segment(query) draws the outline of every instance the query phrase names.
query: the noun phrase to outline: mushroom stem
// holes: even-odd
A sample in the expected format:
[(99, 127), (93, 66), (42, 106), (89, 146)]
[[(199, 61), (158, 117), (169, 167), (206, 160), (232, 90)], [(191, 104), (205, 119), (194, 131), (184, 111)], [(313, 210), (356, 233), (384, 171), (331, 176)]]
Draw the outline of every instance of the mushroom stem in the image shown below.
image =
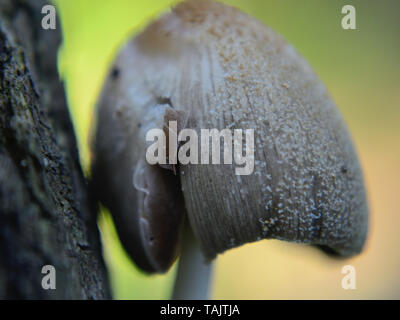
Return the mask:
[(204, 257), (200, 249), (198, 241), (195, 237), (188, 221), (186, 219), (182, 240), (182, 245), (177, 274), (174, 286), (172, 297), (173, 300), (204, 300), (209, 298), (213, 268), (213, 262), (206, 262)]

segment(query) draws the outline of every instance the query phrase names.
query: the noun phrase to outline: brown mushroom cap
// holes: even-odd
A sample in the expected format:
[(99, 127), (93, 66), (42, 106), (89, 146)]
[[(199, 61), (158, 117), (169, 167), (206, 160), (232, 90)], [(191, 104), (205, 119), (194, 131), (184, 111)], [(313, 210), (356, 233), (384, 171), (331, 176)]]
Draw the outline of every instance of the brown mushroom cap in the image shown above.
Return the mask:
[[(125, 46), (116, 60), (114, 68), (120, 71), (117, 77), (111, 72), (103, 91), (99, 105), (93, 174), (103, 201), (111, 210), (123, 243), (138, 264), (148, 271), (166, 271), (177, 255), (183, 210), (182, 192), (190, 223), (205, 255), (210, 259), (230, 248), (261, 239), (278, 239), (323, 246), (342, 256), (349, 256), (360, 252), (365, 241), (368, 223), (368, 210), (362, 174), (357, 156), (345, 123), (325, 87), (306, 62), (291, 45), (273, 31), (255, 19), (235, 9), (219, 3), (203, 0), (182, 2), (170, 13), (163, 16)], [(179, 165), (179, 176), (173, 176), (170, 171), (146, 164), (144, 159), (146, 147), (145, 136), (148, 129), (164, 127), (167, 112), (172, 109), (176, 112), (179, 126), (194, 129), (200, 134), (200, 129), (255, 129), (255, 165), (253, 174), (240, 176), (235, 175), (235, 165), (203, 165), (197, 164)], [(136, 181), (146, 181), (141, 184), (131, 183), (136, 171)], [(150, 237), (158, 244), (149, 246)], [(140, 221), (147, 223), (146, 232)]]

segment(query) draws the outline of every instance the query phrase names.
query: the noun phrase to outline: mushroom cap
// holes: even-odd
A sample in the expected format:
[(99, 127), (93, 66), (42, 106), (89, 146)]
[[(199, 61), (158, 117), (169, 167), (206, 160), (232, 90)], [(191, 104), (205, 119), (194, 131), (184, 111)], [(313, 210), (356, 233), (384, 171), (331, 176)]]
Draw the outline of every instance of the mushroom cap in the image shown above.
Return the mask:
[[(280, 36), (259, 21), (229, 6), (206, 0), (183, 2), (147, 27), (144, 31), (125, 45), (116, 59), (113, 70), (119, 70), (117, 77), (115, 71), (110, 73), (103, 90), (98, 106), (97, 130), (93, 149), (94, 153), (93, 174), (102, 200), (110, 209), (125, 246), (139, 265), (150, 273), (166, 271), (176, 257), (179, 249), (180, 230), (185, 207), (192, 228), (206, 257), (211, 260), (219, 253), (242, 244), (263, 239), (277, 239), (322, 246), (341, 256), (350, 256), (360, 252), (365, 242), (368, 224), (368, 209), (362, 173), (352, 141), (343, 118), (323, 85), (304, 58)], [(235, 175), (236, 164), (205, 165), (197, 164), (178, 165), (179, 175), (175, 176), (168, 170), (146, 164), (144, 158), (146, 151), (145, 133), (152, 128), (165, 128), (168, 119), (178, 120), (178, 127), (195, 129), (200, 137), (201, 129), (254, 129), (254, 172), (249, 175)], [(164, 257), (160, 267), (156, 252), (163, 251)], [(150, 235), (157, 243), (157, 250), (149, 246)], [(147, 230), (137, 221), (145, 221)]]

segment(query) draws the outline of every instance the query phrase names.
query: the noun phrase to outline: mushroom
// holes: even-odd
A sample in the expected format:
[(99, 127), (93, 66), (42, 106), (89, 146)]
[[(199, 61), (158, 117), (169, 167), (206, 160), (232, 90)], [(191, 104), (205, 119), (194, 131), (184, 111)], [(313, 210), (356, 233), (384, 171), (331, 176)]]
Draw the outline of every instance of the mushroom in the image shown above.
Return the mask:
[[(365, 242), (368, 223), (368, 211), (362, 173), (356, 153), (345, 123), (325, 87), (305, 60), (280, 36), (259, 21), (229, 6), (206, 0), (193, 0), (183, 2), (154, 22), (125, 45), (116, 59), (103, 88), (97, 109), (97, 125), (94, 139), (92, 173), (99, 197), (112, 214), (121, 242), (136, 264), (147, 273), (162, 273), (169, 270), (183, 246), (174, 298), (201, 298), (206, 296), (210, 267), (203, 263), (212, 261), (217, 255), (237, 246), (263, 239), (278, 239), (317, 246), (335, 255), (346, 257), (360, 253)], [(235, 164), (201, 164), (151, 165), (146, 160), (146, 134), (151, 128), (163, 129), (169, 138), (171, 120), (176, 121), (178, 130), (189, 127), (199, 133), (206, 128), (254, 129), (254, 173), (247, 175), (236, 175)]]

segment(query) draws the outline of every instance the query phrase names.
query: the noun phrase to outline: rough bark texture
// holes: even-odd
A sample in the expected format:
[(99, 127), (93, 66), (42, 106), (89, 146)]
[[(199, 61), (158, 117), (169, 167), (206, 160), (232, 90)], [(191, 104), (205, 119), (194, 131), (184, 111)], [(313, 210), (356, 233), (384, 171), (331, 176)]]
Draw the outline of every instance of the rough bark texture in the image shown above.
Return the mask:
[[(60, 26), (55, 30), (42, 30), (41, 25), (41, 7), (47, 3), (40, 0), (0, 0), (0, 299), (100, 299), (109, 297), (108, 281), (101, 253), (101, 249), (96, 222), (97, 205), (90, 198), (78, 159), (78, 153), (66, 103), (65, 93), (57, 72), (57, 51), (61, 40)], [(53, 265), (56, 270), (56, 290), (44, 290), (41, 285), (43, 276), (41, 272), (43, 265)]]

